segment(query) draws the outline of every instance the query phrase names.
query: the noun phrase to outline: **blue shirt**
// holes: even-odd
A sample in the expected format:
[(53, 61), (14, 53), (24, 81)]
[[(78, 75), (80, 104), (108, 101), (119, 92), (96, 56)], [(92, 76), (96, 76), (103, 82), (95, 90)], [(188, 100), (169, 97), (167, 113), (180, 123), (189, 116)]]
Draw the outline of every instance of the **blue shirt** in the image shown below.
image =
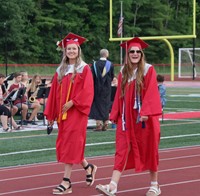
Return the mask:
[(161, 103), (162, 107), (164, 107), (166, 103), (167, 99), (166, 101), (166, 89), (165, 85), (161, 84), (159, 84), (158, 87), (160, 95)]

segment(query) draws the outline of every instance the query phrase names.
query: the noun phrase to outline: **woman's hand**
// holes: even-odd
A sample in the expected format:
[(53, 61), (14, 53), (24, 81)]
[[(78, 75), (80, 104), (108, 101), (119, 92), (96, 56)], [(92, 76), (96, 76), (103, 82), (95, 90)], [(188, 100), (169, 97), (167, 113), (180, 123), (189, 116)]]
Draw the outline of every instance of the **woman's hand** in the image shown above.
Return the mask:
[(48, 121), (48, 126), (53, 126), (54, 122), (55, 121), (52, 120)]
[(64, 104), (62, 108), (62, 114), (68, 111), (73, 105), (73, 101), (71, 99), (70, 101)]
[(148, 116), (141, 116), (140, 119), (141, 122), (144, 122), (148, 120)]

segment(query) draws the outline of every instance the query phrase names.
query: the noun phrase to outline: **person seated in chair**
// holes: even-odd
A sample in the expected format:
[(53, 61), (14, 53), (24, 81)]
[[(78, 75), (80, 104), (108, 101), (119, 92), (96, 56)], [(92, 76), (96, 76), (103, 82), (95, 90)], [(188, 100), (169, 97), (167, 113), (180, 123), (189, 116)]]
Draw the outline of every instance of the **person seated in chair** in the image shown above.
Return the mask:
[(33, 103), (38, 103), (43, 105), (45, 101), (45, 104), (47, 100), (42, 98), (37, 98), (38, 92), (40, 88), (40, 87), (44, 87), (46, 85), (42, 83), (42, 80), (40, 75), (39, 74), (35, 74), (37, 75), (34, 75), (32, 79), (30, 84), (27, 86), (27, 90), (26, 91), (30, 102)]
[(0, 74), (0, 117), (3, 128), (3, 131), (8, 132), (12, 131), (11, 130), (8, 126), (8, 124), (10, 121), (15, 130), (19, 130), (20, 128), (21, 127), (17, 125), (15, 121), (11, 115), (11, 113), (9, 109), (5, 104), (4, 106), (4, 93), (2, 89), (2, 87), (5, 77), (3, 74)]
[[(27, 97), (26, 92), (25, 94), (26, 90), (25, 85), (21, 83), (22, 76), (21, 73), (16, 73), (14, 79), (15, 77), (15, 80), (13, 84), (10, 87), (8, 91), (10, 92), (14, 90), (19, 90), (24, 91), (21, 96), (22, 97), (16, 97), (15, 102), (14, 100), (14, 105), (18, 107), (18, 109), (21, 109), (22, 116), (22, 120), (21, 124), (23, 125), (27, 125), (28, 123), (33, 124), (37, 124), (33, 121), (34, 119), (41, 107), (39, 103), (29, 103)], [(33, 109), (33, 110), (28, 120), (26, 120), (27, 113), (29, 108)]]
[(21, 82), (24, 86), (26, 89), (27, 87), (28, 86), (30, 82), (28, 72), (26, 71), (21, 71), (20, 73), (22, 77), (21, 78)]
[(10, 132), (13, 130), (7, 126), (10, 124), (10, 121), (13, 128), (14, 126), (14, 130), (20, 130), (21, 128), (22, 127), (17, 125), (17, 124), (11, 115), (11, 113), (9, 109), (4, 105), (3, 104), (2, 105), (3, 101), (0, 97), (0, 118), (2, 125), (4, 133), (5, 132)]
[[(0, 87), (2, 91), (3, 100), (3, 104), (11, 111), (12, 116), (17, 113), (18, 109), (17, 107), (13, 105), (13, 101), (9, 99), (9, 93), (7, 89), (8, 85), (7, 77), (8, 78), (7, 76), (5, 79), (5, 75), (1, 74), (0, 75)], [(14, 74), (13, 72), (12, 76)]]

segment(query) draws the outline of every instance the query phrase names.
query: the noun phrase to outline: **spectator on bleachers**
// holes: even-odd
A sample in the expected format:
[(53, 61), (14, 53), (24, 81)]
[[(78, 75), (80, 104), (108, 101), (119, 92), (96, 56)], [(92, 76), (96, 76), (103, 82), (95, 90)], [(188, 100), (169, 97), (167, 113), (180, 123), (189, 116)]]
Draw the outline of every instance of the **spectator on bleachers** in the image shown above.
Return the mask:
[(29, 79), (28, 72), (26, 71), (22, 71), (20, 72), (22, 77), (21, 78), (21, 82), (24, 86), (26, 89), (29, 83)]
[[(18, 109), (21, 109), (22, 111), (22, 120), (21, 124), (23, 125), (27, 125), (27, 123), (34, 124), (32, 125), (37, 124), (34, 121), (34, 119), (41, 107), (42, 106), (38, 103), (29, 103), (27, 97), (27, 95), (25, 93), (26, 89), (24, 85), (24, 84), (21, 83), (22, 76), (21, 73), (16, 73), (15, 75), (15, 79), (14, 84), (11, 85), (8, 91), (10, 92), (14, 90), (24, 91), (21, 97), (17, 97), (15, 101), (14, 100), (14, 105), (18, 107)], [(28, 120), (26, 120), (27, 113), (29, 108), (33, 110)]]
[[(4, 80), (2, 84), (1, 85), (1, 89), (3, 94), (4, 104), (11, 112), (12, 116), (17, 113), (18, 109), (17, 107), (13, 105), (13, 101), (10, 100), (9, 96), (9, 92), (7, 91), (8, 87), (9, 86), (12, 84), (14, 80), (14, 79), (11, 78), (13, 77), (14, 73), (13, 72), (10, 76), (12, 76), (12, 77), (9, 78), (9, 76), (8, 77), (4, 78), (6, 77), (2, 74), (0, 74), (2, 79), (3, 80)], [(13, 81), (9, 83), (8, 81), (6, 80)], [(8, 83), (11, 84), (9, 85), (8, 84)]]
[(15, 121), (11, 115), (11, 113), (9, 109), (5, 104), (4, 106), (4, 97), (3, 97), (5, 93), (3, 93), (2, 86), (4, 82), (5, 76), (2, 74), (0, 74), (0, 117), (3, 128), (3, 131), (8, 132), (12, 131), (11, 130), (8, 126), (9, 122), (10, 124), (10, 121), (15, 130), (19, 130), (20, 128), (21, 127), (17, 125)]
[[(42, 80), (40, 75), (39, 74), (35, 74), (37, 75), (34, 75), (32, 79), (30, 84), (28, 84), (26, 92), (27, 92), (28, 98), (31, 103), (35, 103), (44, 104), (44, 99), (40, 97), (41, 98), (37, 98), (38, 92), (40, 88), (40, 87), (44, 87), (46, 85), (42, 83)], [(46, 103), (46, 100), (45, 101)]]

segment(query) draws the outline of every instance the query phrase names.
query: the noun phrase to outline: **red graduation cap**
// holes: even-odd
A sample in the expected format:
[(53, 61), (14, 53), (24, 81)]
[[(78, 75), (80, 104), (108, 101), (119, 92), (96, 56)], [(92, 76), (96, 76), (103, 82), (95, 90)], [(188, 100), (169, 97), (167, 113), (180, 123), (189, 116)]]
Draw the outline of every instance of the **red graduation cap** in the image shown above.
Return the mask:
[(137, 37), (133, 38), (132, 39), (125, 42), (119, 45), (121, 46), (121, 47), (126, 49), (129, 50), (132, 46), (136, 46), (140, 48), (138, 49), (143, 49), (148, 47), (149, 45), (145, 42), (139, 38)]
[(127, 64), (127, 53), (130, 48), (134, 46), (138, 47), (140, 50), (147, 48), (149, 45), (138, 37), (135, 37), (131, 39), (125, 42), (124, 42), (121, 44), (120, 45), (123, 49), (124, 47), (126, 51), (125, 64)]
[(70, 32), (64, 39), (57, 43), (58, 46), (62, 48), (66, 48), (67, 45), (71, 44), (75, 44), (79, 46), (85, 42), (86, 40), (86, 38), (80, 36), (72, 33)]

